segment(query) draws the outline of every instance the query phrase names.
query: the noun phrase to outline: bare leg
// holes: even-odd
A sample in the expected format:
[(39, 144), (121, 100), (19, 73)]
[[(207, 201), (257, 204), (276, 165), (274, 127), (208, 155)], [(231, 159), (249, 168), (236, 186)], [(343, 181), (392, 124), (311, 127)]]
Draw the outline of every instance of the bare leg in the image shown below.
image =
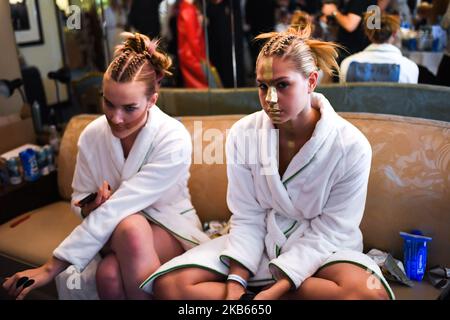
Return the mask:
[(224, 299), (226, 295), (226, 290), (225, 277), (214, 272), (198, 268), (182, 268), (168, 273), (156, 279), (154, 285), (154, 294), (157, 299), (172, 300), (207, 300), (205, 299), (219, 300)]
[(139, 285), (165, 261), (175, 256), (180, 254), (184, 251), (178, 241), (166, 231), (155, 225), (149, 223), (146, 218), (138, 214), (134, 214), (124, 219), (116, 228), (111, 238), (111, 248), (115, 253), (120, 266), (120, 270), (126, 295), (128, 299), (150, 299), (151, 296), (139, 288)]
[(96, 281), (98, 294), (100, 299), (105, 300), (111, 299), (116, 300), (121, 300), (126, 298), (125, 292), (123, 287), (119, 264), (117, 259), (114, 253), (110, 253), (101, 260), (97, 269), (96, 276)]
[(370, 273), (358, 266), (348, 263), (337, 263), (322, 269), (312, 277), (305, 280), (302, 284), (295, 292), (289, 293), (283, 296), (284, 299), (374, 299), (389, 299), (387, 291), (378, 279)]

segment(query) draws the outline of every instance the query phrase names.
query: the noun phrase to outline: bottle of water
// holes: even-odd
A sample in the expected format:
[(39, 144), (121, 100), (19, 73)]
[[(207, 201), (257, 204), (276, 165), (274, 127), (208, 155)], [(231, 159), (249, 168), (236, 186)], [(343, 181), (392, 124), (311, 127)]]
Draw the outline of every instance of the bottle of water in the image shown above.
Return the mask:
[(55, 154), (58, 154), (59, 150), (60, 140), (60, 138), (55, 125), (51, 125), (50, 128), (49, 144), (50, 144)]
[(38, 101), (35, 100), (32, 105), (31, 109), (33, 124), (35, 132), (36, 133), (40, 133), (42, 130), (42, 124), (40, 110), (40, 106), (38, 102)]

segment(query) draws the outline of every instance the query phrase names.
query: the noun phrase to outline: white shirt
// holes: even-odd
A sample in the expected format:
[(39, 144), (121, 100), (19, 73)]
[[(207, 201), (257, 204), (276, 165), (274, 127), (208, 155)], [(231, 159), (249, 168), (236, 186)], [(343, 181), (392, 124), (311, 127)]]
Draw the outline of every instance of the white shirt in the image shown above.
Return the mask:
[(445, 54), (449, 56), (450, 56), (450, 2), (447, 7), (447, 8), (446, 12), (442, 18), (441, 23), (442, 28), (447, 31), (447, 39), (446, 46), (444, 50)]
[(393, 45), (385, 43), (386, 44), (372, 44), (362, 51), (348, 57), (342, 61), (340, 68), (340, 82), (382, 81), (405, 83), (418, 83), (419, 70), (417, 64), (402, 55), (401, 51)]

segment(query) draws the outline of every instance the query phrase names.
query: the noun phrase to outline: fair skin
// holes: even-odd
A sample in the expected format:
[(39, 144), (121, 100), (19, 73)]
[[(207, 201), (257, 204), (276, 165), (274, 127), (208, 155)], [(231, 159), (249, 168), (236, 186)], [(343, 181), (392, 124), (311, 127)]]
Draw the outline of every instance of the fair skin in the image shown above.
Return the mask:
[[(316, 124), (320, 118), (320, 112), (311, 106), (311, 95), (317, 84), (318, 72), (313, 72), (307, 77), (297, 70), (291, 61), (277, 57), (262, 57), (258, 63), (256, 73), (259, 89), (259, 98), (264, 110), (271, 119), (275, 127), (279, 129), (280, 176), (292, 158), (311, 137)], [(377, 278), (374, 281), (364, 269), (349, 263), (337, 263), (323, 268), (302, 283), (299, 288), (295, 289), (287, 277), (278, 279), (274, 284), (264, 288), (256, 295), (255, 300), (294, 299), (388, 299), (387, 293)], [(232, 281), (225, 282), (225, 276), (210, 271), (197, 268), (183, 268), (171, 272), (156, 279), (154, 285), (154, 292), (158, 299), (217, 299), (238, 300), (246, 290), (239, 283)], [(250, 272), (236, 261), (231, 260), (229, 273), (239, 275), (247, 281), (250, 276)], [(377, 282), (376, 289), (369, 289), (367, 285), (369, 280)], [(275, 87), (276, 93), (271, 91), (270, 87)], [(294, 145), (294, 153), (290, 149)]]
[[(184, 251), (179, 242), (168, 232), (156, 225), (149, 223), (147, 219), (138, 213), (135, 213), (122, 220), (115, 229), (108, 242), (101, 251), (103, 258), (99, 264), (96, 275), (97, 290), (100, 299), (149, 299), (150, 295), (139, 289), (140, 284), (161, 265)], [(127, 158), (140, 131), (147, 121), (148, 111), (150, 107), (154, 105), (158, 97), (156, 92), (149, 98), (145, 93), (146, 86), (141, 82), (118, 83), (105, 75), (103, 86), (103, 108), (113, 135), (121, 141), (124, 157)], [(46, 285), (71, 264), (53, 257), (46, 263), (40, 267), (19, 272), (10, 277), (3, 283), (3, 287), (12, 296), (19, 300), (24, 299), (31, 290)], [(84, 216), (95, 214), (95, 210), (109, 199), (111, 192), (107, 181), (104, 181), (97, 191), (96, 199), (82, 208)], [(29, 286), (21, 285), (16, 289), (17, 282), (24, 276), (35, 281)]]
[(340, 12), (339, 11), (336, 5), (332, 3), (328, 4), (324, 4), (322, 7), (322, 14), (325, 16), (329, 16), (333, 15), (333, 12), (337, 12), (335, 17), (340, 26), (346, 30), (346, 31), (351, 32), (355, 31), (361, 21), (362, 18), (358, 15), (351, 13), (349, 13), (345, 15)]

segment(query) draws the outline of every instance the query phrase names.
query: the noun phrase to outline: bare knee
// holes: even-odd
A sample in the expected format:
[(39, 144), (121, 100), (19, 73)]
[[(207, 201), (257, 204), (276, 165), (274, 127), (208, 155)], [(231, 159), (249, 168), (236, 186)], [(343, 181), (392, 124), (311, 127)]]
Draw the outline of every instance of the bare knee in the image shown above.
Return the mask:
[(350, 263), (337, 263), (321, 270), (318, 274), (318, 276), (325, 279), (336, 283), (338, 287), (337, 294), (337, 299), (366, 300), (372, 300), (389, 299), (389, 295), (378, 276), (372, 272), (363, 269)]
[(349, 290), (344, 290), (343, 292), (342, 299), (347, 300), (388, 300), (389, 298), (388, 294), (385, 291), (373, 290), (357, 291)]

